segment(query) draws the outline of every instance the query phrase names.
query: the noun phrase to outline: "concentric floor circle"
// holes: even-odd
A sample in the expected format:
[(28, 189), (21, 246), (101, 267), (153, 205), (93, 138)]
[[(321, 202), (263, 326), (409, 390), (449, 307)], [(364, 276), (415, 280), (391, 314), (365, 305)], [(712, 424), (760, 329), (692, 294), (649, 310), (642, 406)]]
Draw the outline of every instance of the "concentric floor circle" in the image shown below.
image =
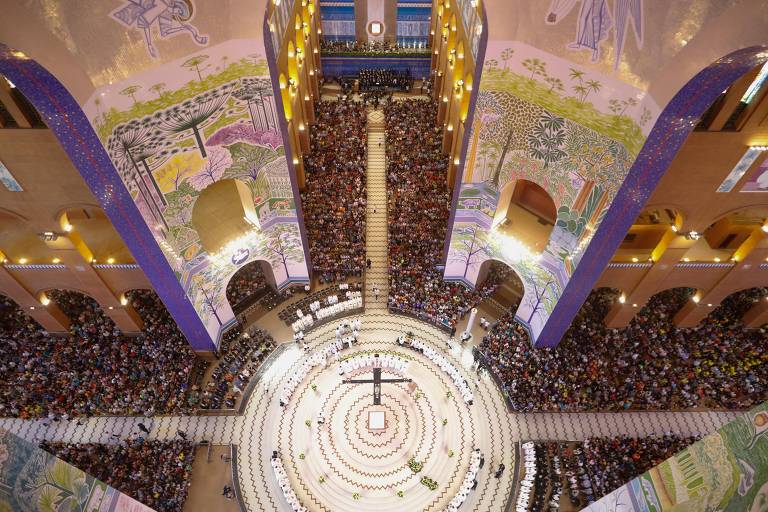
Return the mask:
[[(408, 378), (413, 382), (383, 383), (381, 405), (373, 405), (373, 384), (343, 384), (336, 361), (313, 368), (296, 388), (289, 403), (280, 408), (281, 376), (293, 374), (307, 355), (297, 347), (274, 364), (274, 378), (268, 379), (249, 403), (250, 416), (262, 421), (252, 429), (261, 433), (249, 443), (238, 458), (241, 486), (253, 510), (289, 510), (267, 462), (273, 451), (278, 452), (294, 490), (307, 510), (340, 512), (391, 511), (442, 511), (456, 493), (468, 469), (471, 451), (477, 446), (485, 453), (486, 465), (478, 477), (478, 488), (463, 506), (464, 510), (488, 511), (501, 509), (511, 489), (511, 471), (499, 479), (493, 478), (493, 467), (502, 462), (509, 468), (514, 467), (514, 444), (511, 440), (511, 429), (501, 396), (490, 379), (479, 381), (471, 365), (471, 355), (456, 345), (447, 350), (444, 334), (432, 327), (412, 319), (385, 314), (365, 314), (358, 344), (342, 353), (344, 358), (370, 352), (395, 354), (410, 361), (405, 375), (384, 368), (382, 378)], [(474, 405), (465, 404), (449, 375), (421, 353), (398, 345), (396, 341), (398, 334), (411, 332), (443, 353), (462, 373), (475, 394)], [(333, 340), (335, 327), (332, 323), (312, 331), (307, 337), (312, 352)], [(364, 368), (344, 377), (357, 379), (372, 379), (371, 368)], [(384, 413), (384, 428), (375, 428), (368, 416), (372, 413)], [(422, 464), (420, 471), (415, 473), (408, 465), (410, 458)], [(422, 484), (422, 477), (427, 477), (438, 484), (433, 490)], [(265, 483), (252, 490), (247, 484), (260, 480)]]

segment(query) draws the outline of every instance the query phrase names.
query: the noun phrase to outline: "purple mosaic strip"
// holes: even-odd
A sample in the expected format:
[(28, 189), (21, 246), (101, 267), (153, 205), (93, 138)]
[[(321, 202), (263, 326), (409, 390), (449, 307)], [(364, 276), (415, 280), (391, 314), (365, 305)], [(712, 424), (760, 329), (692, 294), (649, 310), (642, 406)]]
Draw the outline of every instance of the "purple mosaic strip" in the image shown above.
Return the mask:
[(701, 116), (724, 90), (748, 71), (766, 60), (766, 47), (755, 46), (734, 52), (722, 58), (700, 72), (679, 91), (664, 109), (653, 128), (593, 239), (586, 250), (536, 342), (537, 347), (551, 347), (557, 345), (631, 226), (642, 210), (654, 189)]
[(118, 174), (80, 106), (61, 83), (45, 69), (33, 60), (13, 52), (7, 46), (0, 44), (0, 72), (11, 80), (39, 112), (100, 204), (194, 350), (201, 351), (213, 351), (215, 347), (196, 311), (184, 292), (175, 273), (168, 263)]

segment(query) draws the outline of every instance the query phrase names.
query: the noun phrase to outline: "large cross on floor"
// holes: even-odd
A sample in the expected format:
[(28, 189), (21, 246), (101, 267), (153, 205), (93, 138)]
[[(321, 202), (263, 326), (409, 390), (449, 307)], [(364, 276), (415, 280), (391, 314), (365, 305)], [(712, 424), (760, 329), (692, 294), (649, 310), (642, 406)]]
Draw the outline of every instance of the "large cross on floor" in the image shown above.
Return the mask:
[[(378, 367), (373, 367), (373, 379), (346, 379), (342, 380), (342, 384), (368, 384), (373, 383), (374, 389), (373, 405), (381, 405), (381, 383), (398, 383), (411, 382), (411, 379), (406, 379), (402, 378), (396, 379), (382, 379), (382, 368)], [(377, 353), (374, 357), (378, 357)]]

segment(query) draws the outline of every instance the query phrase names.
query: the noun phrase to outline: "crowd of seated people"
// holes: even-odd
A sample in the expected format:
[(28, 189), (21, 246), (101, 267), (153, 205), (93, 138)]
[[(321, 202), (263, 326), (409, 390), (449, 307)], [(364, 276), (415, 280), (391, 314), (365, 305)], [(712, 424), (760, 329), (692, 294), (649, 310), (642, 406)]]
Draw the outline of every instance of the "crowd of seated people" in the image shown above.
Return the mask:
[(579, 411), (635, 409), (685, 409), (703, 407), (745, 409), (764, 401), (768, 396), (768, 354), (765, 350), (766, 329), (746, 329), (740, 322), (741, 317), (757, 301), (768, 295), (768, 288), (753, 288), (730, 296), (695, 328), (677, 328), (672, 320), (675, 314), (691, 296), (692, 289), (673, 289), (655, 295), (625, 329), (606, 329), (603, 319), (616, 298), (616, 292), (600, 289), (593, 292), (557, 348), (533, 349), (526, 333), (510, 313), (501, 318), (481, 344), (482, 357), (500, 379), (513, 409), (520, 411)]
[(614, 437), (592, 437), (582, 442), (564, 441), (547, 441), (523, 443), (525, 477), (518, 492), (518, 510), (542, 511), (547, 510), (579, 510), (609, 493), (697, 441), (698, 437), (686, 437), (669, 433), (636, 438), (623, 435)]
[(240, 309), (247, 299), (252, 297), (264, 295), (270, 287), (259, 262), (252, 262), (239, 269), (232, 277), (227, 285), (226, 292), (226, 296), (229, 303), (236, 310)]
[(207, 384), (202, 388), (193, 385), (188, 395), (188, 403), (190, 407), (204, 409), (234, 408), (239, 398), (243, 395), (248, 384), (265, 358), (275, 349), (275, 342), (270, 334), (254, 326), (249, 329), (247, 333), (242, 333), (240, 328), (236, 327), (227, 332), (222, 340), (220, 357), (209, 377)]
[(416, 43), (410, 42), (404, 43), (372, 40), (368, 41), (337, 41), (321, 39), (321, 50), (325, 53), (348, 53), (383, 54), (388, 54), (419, 51), (429, 52), (429, 47), (424, 43)]
[(192, 471), (195, 447), (193, 443), (186, 441), (150, 441), (139, 438), (135, 440), (127, 440), (119, 444), (88, 444), (42, 443), (40, 447), (129, 496), (159, 512), (181, 512), (187, 497)]
[(331, 282), (361, 276), (365, 262), (366, 170), (366, 114), (364, 106), (350, 100), (316, 102), (316, 122), (311, 131), (311, 152), (304, 160), (306, 168), (306, 188), (302, 195), (311, 256), (314, 269), (322, 282)]
[(388, 305), (391, 310), (411, 314), (440, 325), (450, 328), (469, 310), (494, 292), (496, 288), (510, 276), (511, 270), (504, 264), (493, 264), (484, 283), (472, 290), (459, 283), (446, 283), (435, 265), (441, 258), (446, 233), (450, 199), (447, 184), (447, 159), (441, 152), (442, 132), (436, 125), (437, 107), (436, 103), (419, 100), (406, 100), (387, 103), (384, 109), (386, 119), (388, 208), (390, 275)]
[(146, 414), (178, 412), (186, 408), (186, 393), (195, 357), (186, 340), (156, 295), (148, 290), (129, 293), (129, 300), (144, 322), (142, 335), (129, 337), (121, 334), (110, 319), (105, 316), (93, 299), (71, 292), (48, 294), (72, 320), (71, 333), (67, 336), (51, 336), (22, 312), (15, 303), (0, 296), (0, 369), (7, 384), (0, 389), (0, 417), (64, 419), (75, 416), (103, 414)]
[(389, 90), (394, 90), (407, 91), (411, 88), (413, 81), (409, 71), (402, 71), (391, 69), (361, 69), (358, 76), (359, 91)]

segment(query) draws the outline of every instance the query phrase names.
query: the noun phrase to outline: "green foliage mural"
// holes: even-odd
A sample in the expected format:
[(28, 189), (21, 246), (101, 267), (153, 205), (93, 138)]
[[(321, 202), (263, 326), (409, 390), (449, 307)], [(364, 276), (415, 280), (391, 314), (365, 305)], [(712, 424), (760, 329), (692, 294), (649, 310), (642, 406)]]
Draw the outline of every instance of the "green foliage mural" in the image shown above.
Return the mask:
[(689, 512), (707, 511), (760, 512), (768, 510), (768, 416), (768, 403), (764, 403), (741, 416), (586, 508), (587, 512), (663, 512)]
[[(309, 278), (296, 216), (296, 207), (266, 61), (252, 52), (254, 46), (232, 41), (164, 65), (96, 94), (89, 105), (91, 120), (129, 192), (213, 339), (234, 316), (225, 296), (226, 283), (239, 267), (257, 259), (270, 261), (277, 286)], [(252, 220), (251, 231), (222, 249), (216, 254), (207, 254), (192, 221), (193, 208), (202, 191), (223, 180), (238, 180), (249, 188), (257, 218)]]
[[(529, 326), (535, 338), (545, 323), (619, 189), (644, 141), (649, 122), (658, 108), (639, 91), (625, 84), (582, 68), (570, 62), (516, 42), (492, 41), (489, 45), (470, 133), (462, 187), (446, 265), (445, 277), (474, 283), (483, 260), (496, 259), (511, 265), (525, 284), (525, 295), (518, 310), (518, 318)], [(544, 251), (536, 254), (515, 233), (515, 219), (500, 233), (493, 225), (505, 221), (501, 217), (494, 219), (499, 197), (509, 198), (520, 179), (540, 185), (549, 195), (555, 205), (556, 217)], [(487, 240), (487, 247), (476, 252), (475, 239)], [(488, 205), (484, 210), (477, 209), (482, 200)], [(501, 212), (507, 212), (507, 204), (498, 205)]]

